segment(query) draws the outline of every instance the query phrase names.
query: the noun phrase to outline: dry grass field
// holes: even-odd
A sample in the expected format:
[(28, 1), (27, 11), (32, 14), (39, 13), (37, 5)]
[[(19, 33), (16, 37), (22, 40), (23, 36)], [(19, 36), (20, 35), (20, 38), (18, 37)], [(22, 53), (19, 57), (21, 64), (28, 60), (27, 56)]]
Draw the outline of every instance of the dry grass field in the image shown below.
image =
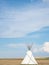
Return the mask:
[[(0, 65), (22, 65), (20, 64), (23, 59), (0, 59)], [(38, 65), (49, 65), (49, 59), (36, 59), (38, 63)]]

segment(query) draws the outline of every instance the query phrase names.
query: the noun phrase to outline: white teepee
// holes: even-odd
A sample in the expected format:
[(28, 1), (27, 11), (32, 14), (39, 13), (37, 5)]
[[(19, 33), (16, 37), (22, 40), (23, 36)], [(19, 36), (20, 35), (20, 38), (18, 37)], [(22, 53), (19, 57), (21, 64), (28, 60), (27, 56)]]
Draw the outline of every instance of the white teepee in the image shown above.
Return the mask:
[(31, 51), (29, 46), (28, 49), (27, 54), (21, 64), (30, 64), (34, 65), (35, 63), (35, 65), (38, 64), (33, 56)]

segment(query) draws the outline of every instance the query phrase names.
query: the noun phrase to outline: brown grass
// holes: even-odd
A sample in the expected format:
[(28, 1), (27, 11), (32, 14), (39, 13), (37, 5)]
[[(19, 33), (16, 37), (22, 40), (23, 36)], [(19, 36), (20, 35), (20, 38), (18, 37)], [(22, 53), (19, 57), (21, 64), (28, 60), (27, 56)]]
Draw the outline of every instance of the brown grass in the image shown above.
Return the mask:
[[(20, 65), (23, 59), (0, 59), (0, 65)], [(42, 59), (36, 59), (38, 63), (38, 65), (49, 65), (49, 60), (45, 59), (46, 60)]]

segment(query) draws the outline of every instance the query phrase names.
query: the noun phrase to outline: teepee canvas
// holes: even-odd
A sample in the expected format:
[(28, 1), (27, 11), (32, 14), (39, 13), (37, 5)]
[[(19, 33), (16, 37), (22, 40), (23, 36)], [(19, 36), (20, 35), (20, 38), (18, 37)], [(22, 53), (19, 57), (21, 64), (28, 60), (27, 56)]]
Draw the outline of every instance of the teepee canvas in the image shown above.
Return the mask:
[(31, 51), (29, 46), (28, 49), (28, 50), (26, 55), (24, 59), (21, 64), (31, 64), (33, 65), (36, 64), (34, 65), (38, 64), (33, 56)]

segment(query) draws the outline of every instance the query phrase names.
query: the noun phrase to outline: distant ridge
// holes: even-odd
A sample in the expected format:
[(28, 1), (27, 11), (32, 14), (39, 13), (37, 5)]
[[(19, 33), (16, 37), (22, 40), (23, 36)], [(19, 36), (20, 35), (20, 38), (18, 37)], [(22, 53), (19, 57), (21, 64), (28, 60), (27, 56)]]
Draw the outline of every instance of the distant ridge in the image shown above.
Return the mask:
[(49, 60), (49, 57), (38, 57), (35, 59), (44, 60)]
[[(1, 61), (2, 59), (9, 60), (21, 60), (19, 59), (23, 60), (23, 58), (0, 58)], [(43, 60), (41, 59), (45, 60), (49, 60), (49, 57), (35, 57), (35, 59), (36, 59)]]

